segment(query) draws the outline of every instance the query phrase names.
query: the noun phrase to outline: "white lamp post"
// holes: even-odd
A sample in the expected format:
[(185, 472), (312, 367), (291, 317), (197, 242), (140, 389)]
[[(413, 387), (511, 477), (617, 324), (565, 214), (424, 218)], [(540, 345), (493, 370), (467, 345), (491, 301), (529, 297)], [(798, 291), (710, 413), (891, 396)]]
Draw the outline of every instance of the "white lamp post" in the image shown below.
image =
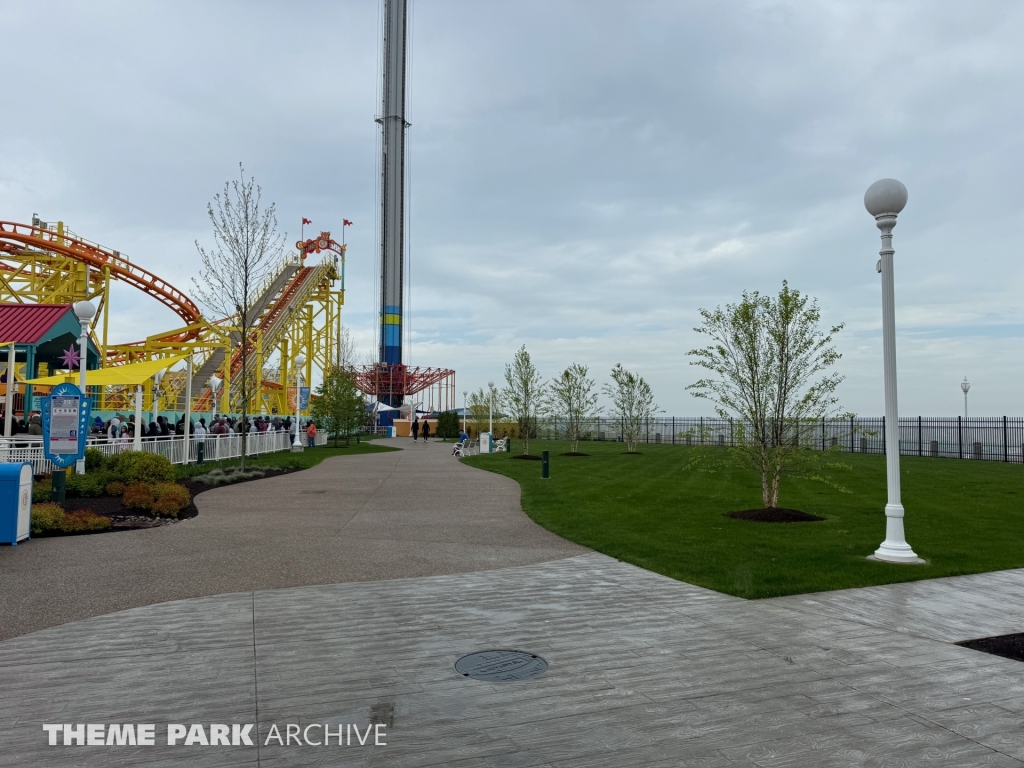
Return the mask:
[(466, 432), (466, 426), (467, 412), (466, 408), (468, 391), (463, 391), (464, 400), (463, 417), (463, 432)]
[(965, 377), (963, 382), (960, 385), (962, 391), (964, 395), (964, 401), (965, 407), (964, 414), (965, 420), (968, 416), (968, 393), (971, 386), (966, 377)]
[(208, 381), (208, 385), (210, 388), (212, 393), (211, 402), (211, 414), (216, 412), (217, 394), (222, 383), (222, 379), (212, 374)]
[(886, 538), (874, 554), (874, 559), (896, 563), (923, 563), (906, 541), (904, 529), (904, 509), (901, 502), (900, 471), (900, 434), (898, 417), (895, 330), (892, 230), (896, 224), (898, 215), (906, 205), (908, 195), (905, 185), (894, 179), (882, 179), (871, 185), (865, 193), (864, 202), (867, 211), (873, 216), (881, 233), (880, 268), (882, 279), (883, 346), (884, 368), (885, 418), (887, 425), (885, 436), (888, 500), (885, 509), (886, 519)]
[(493, 381), (489, 381), (488, 386), (490, 391), (489, 408), (489, 434), (493, 435), (493, 400), (495, 385)]
[(295, 435), (291, 450), (294, 452), (301, 452), (303, 448), (300, 436), (299, 423), (301, 408), (300, 375), (301, 367), (306, 363), (306, 358), (304, 354), (300, 353), (294, 358), (295, 366), (296, 410), (295, 425)]
[(88, 341), (89, 325), (96, 313), (96, 309), (90, 301), (85, 300), (74, 303), (73, 310), (80, 323), (81, 329), (79, 340), (80, 352), (80, 388), (85, 398)]
[[(83, 402), (87, 396), (86, 381), (88, 342), (89, 325), (96, 312), (94, 305), (88, 299), (74, 303), (73, 310), (80, 323), (81, 330), (79, 339), (80, 353), (80, 389)], [(76, 473), (85, 475), (85, 462), (83, 457), (76, 462)], [(13, 380), (13, 376), (8, 374), (9, 385)]]

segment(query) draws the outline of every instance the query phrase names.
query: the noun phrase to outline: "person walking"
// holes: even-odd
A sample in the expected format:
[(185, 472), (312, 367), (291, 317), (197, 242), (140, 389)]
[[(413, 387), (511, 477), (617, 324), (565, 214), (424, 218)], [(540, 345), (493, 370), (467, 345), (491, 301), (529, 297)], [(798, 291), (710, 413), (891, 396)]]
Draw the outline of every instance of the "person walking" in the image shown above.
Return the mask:
[(423, 420), (422, 430), (423, 441), (426, 443), (430, 435), (430, 424), (428, 420)]
[(308, 448), (315, 448), (315, 443), (317, 432), (317, 428), (314, 422), (310, 420), (307, 428), (306, 433), (308, 440)]
[(420, 427), (418, 419), (414, 419), (411, 427), (412, 435), (414, 442), (418, 439), (419, 433), (419, 429)]

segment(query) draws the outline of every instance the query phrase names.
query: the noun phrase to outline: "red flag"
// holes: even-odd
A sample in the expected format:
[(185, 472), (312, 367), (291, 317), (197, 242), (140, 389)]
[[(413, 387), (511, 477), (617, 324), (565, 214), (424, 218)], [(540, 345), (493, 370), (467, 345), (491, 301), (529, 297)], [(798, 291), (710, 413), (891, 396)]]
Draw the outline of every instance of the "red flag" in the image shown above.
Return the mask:
[(302, 219), (302, 224), (304, 225), (313, 223), (312, 221), (304, 217)]
[(346, 226), (350, 226), (354, 223), (346, 219), (344, 219), (343, 222), (343, 227)]

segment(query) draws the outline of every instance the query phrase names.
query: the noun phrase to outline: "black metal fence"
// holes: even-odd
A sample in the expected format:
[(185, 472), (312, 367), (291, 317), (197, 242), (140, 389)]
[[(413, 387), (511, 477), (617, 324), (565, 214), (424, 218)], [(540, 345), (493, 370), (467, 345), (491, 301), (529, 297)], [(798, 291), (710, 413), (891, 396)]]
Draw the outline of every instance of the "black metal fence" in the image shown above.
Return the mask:
[[(903, 417), (899, 419), (900, 453), (906, 455), (1024, 463), (1024, 417)], [(820, 450), (831, 448), (854, 453), (884, 454), (887, 424), (884, 417), (855, 417), (842, 419), (826, 419), (802, 422), (795, 430), (794, 440), (807, 448)], [(733, 420), (714, 417), (657, 417), (645, 421), (640, 438), (641, 443), (732, 447), (742, 432)], [(609, 417), (596, 417), (584, 421), (583, 440), (621, 440), (622, 430), (618, 421)], [(538, 439), (561, 439), (566, 434), (560, 420), (544, 419), (538, 425)]]

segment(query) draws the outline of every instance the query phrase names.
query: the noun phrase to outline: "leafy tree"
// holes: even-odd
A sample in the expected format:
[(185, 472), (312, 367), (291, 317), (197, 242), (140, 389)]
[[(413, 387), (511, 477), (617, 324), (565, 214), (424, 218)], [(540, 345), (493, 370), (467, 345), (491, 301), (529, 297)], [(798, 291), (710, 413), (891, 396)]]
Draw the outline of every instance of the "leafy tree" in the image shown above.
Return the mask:
[(612, 415), (619, 423), (620, 432), (629, 452), (634, 453), (646, 423), (658, 410), (653, 398), (652, 390), (643, 377), (627, 370), (620, 364), (616, 364), (611, 373), (613, 384), (604, 386), (603, 391), (612, 401)]
[(594, 390), (595, 381), (587, 376), (589, 371), (587, 366), (574, 363), (550, 382), (548, 388), (547, 411), (556, 422), (564, 423), (566, 439), (571, 443), (571, 452), (577, 452), (583, 423), (588, 416), (598, 413), (597, 405), (598, 395)]
[[(240, 163), (240, 179), (225, 183), (223, 195), (215, 195), (215, 203), (208, 204), (208, 215), (213, 228), (214, 246), (208, 250), (195, 242), (201, 264), (198, 278), (193, 278), (194, 295), (214, 316), (231, 318), (234, 329), (231, 333), (232, 342), (239, 345), (242, 362), (240, 371), (241, 423), (245, 425), (253, 380), (263, 372), (252, 369), (250, 359), (255, 340), (253, 330), (259, 318), (258, 302), (263, 281), (276, 261), (283, 255), (284, 236), (278, 235), (275, 204), (262, 207), (262, 190), (252, 177), (246, 178)], [(244, 471), (246, 453), (247, 431), (243, 429), (240, 465)], [(230, 354), (224, 365), (231, 366)]]
[(710, 338), (711, 345), (691, 351), (692, 363), (714, 374), (689, 386), (694, 396), (712, 401), (719, 416), (736, 420), (734, 453), (760, 473), (764, 507), (777, 507), (781, 477), (786, 471), (829, 482), (814, 470), (806, 472), (808, 463), (819, 462), (821, 454), (800, 449), (801, 426), (813, 422), (838, 414), (835, 390), (844, 377), (827, 371), (842, 357), (832, 345), (833, 337), (844, 325), (833, 326), (826, 332), (819, 329), (820, 313), (817, 302), (790, 288), (785, 280), (777, 297), (744, 292), (740, 302), (710, 311), (701, 308), (702, 325), (694, 330)]
[(435, 436), (443, 439), (454, 438), (458, 437), (460, 430), (460, 422), (459, 415), (454, 411), (445, 411), (438, 414), (436, 430)]
[(505, 369), (506, 388), (501, 399), (518, 427), (518, 435), (524, 447), (523, 454), (529, 454), (529, 441), (536, 434), (537, 413), (544, 399), (545, 391), (540, 374), (532, 362), (524, 344), (515, 355), (511, 364), (506, 364)]
[[(488, 430), (491, 413), (491, 393), (482, 387), (476, 391), (468, 393), (467, 408), (469, 412), (468, 418), (478, 437), (481, 432)], [(500, 391), (496, 390), (493, 397), (494, 416), (499, 418), (500, 414), (501, 395)]]
[(365, 405), (362, 395), (355, 385), (355, 375), (353, 371), (335, 367), (326, 371), (323, 382), (317, 389), (317, 397), (312, 399), (311, 414), (318, 427), (327, 431), (334, 437), (334, 445), (337, 446), (339, 437), (344, 434), (348, 445), (352, 433), (358, 431), (365, 419)]

